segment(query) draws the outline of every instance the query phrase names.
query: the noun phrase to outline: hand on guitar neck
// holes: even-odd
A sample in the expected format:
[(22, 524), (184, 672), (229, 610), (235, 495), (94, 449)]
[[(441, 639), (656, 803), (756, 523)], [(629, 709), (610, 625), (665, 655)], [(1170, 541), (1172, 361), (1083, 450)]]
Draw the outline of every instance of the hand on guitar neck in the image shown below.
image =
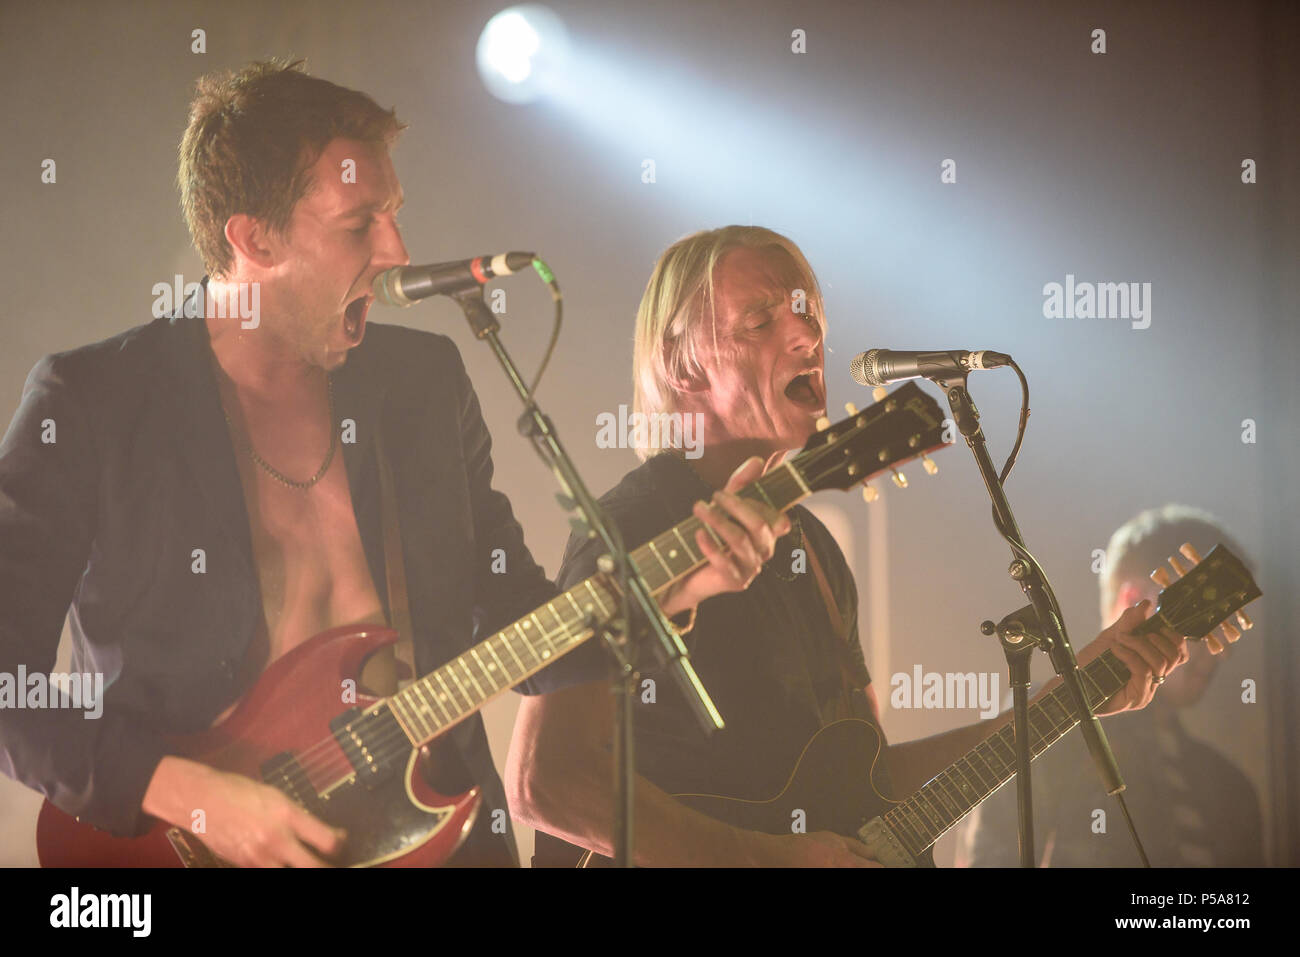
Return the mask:
[[(1145, 708), (1153, 698), (1159, 685), (1168, 674), (1188, 661), (1189, 655), (1186, 639), (1167, 628), (1153, 629), (1142, 635), (1136, 632), (1147, 620), (1147, 609), (1152, 605), (1148, 599), (1126, 609), (1112, 625), (1105, 629), (1077, 655), (1081, 668), (1110, 650), (1128, 667), (1131, 675), (1125, 686), (1094, 710), (1098, 716)], [(1062, 685), (1061, 678), (1054, 678), (1043, 690), (1044, 695)]]
[(191, 830), (195, 810), (203, 810), (205, 832), (202, 839), (207, 848), (222, 861), (239, 866), (300, 867), (330, 867), (327, 858), (341, 850), (346, 834), (320, 821), (277, 789), (240, 774), (224, 772), (184, 758), (168, 755), (158, 764), (142, 803), (143, 811), (186, 831)]

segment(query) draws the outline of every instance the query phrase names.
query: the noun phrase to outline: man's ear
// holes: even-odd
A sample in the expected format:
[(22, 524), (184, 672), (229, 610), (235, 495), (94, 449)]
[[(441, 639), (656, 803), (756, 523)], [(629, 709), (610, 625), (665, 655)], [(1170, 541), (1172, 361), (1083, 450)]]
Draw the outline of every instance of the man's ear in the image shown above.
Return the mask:
[(235, 214), (228, 219), (225, 226), (224, 235), (237, 255), (263, 268), (268, 268), (274, 264), (276, 258), (267, 227), (259, 220), (246, 214)]

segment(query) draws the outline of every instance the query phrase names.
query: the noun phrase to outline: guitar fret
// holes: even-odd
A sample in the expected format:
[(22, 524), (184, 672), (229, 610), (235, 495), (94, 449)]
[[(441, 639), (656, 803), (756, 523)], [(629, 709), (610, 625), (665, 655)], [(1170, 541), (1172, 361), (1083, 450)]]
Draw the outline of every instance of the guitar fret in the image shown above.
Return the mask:
[(442, 670), (452, 680), (456, 687), (460, 692), (465, 704), (463, 707), (460, 699), (453, 697), (453, 703), (456, 705), (458, 713), (463, 713), (467, 711), (472, 702), (472, 698), (466, 690), (456, 674), (454, 669), (449, 662)]
[(484, 647), (492, 657), (501, 674), (504, 675), (507, 681), (511, 685), (517, 683), (517, 679), (510, 672), (507, 664), (497, 653), (494, 646), (498, 641), (501, 636), (495, 636), (493, 640), (484, 643)]
[[(486, 696), (470, 668), (461, 654), (454, 659), (454, 663), (458, 665), (473, 686), (477, 694), (478, 701), (481, 702)], [(469, 698), (471, 709), (476, 703), (474, 698)]]
[[(658, 562), (663, 569), (667, 577), (664, 585), (675, 577), (671, 568), (663, 558), (652, 539), (647, 545), (648, 551)], [(663, 585), (656, 586), (650, 583), (647, 576), (647, 583), (651, 585), (652, 591)]]
[(521, 679), (529, 670), (514, 649), (510, 639), (509, 630), (504, 630), (500, 633), (500, 637), (506, 649), (514, 659), (520, 668)]
[(462, 714), (462, 710), (450, 688), (443, 677), (442, 672), (442, 668), (432, 674), (443, 688), (442, 694), (437, 698), (441, 703), (450, 702), (452, 708), (448, 709), (449, 713), (449, 721), (457, 718)]
[(964, 793), (950, 771), (945, 771), (939, 776), (946, 787), (951, 790), (955, 797), (955, 803), (963, 815), (968, 812), (975, 805)]
[(605, 606), (598, 591), (595, 586), (592, 579), (587, 579), (584, 584), (592, 596), (596, 606), (600, 611), (602, 616), (607, 618), (611, 613)]
[(985, 767), (990, 773), (994, 782), (994, 787), (989, 789), (990, 792), (995, 789), (1000, 780), (997, 773), (985, 758), (981, 751), (978, 747), (969, 753), (975, 757), (979, 758), (984, 764)]
[(954, 804), (949, 794), (947, 794), (942, 784), (941, 776), (937, 776), (922, 789), (932, 792), (933, 800), (940, 805), (947, 820), (955, 819), (958, 815), (958, 805)]
[(423, 700), (426, 691), (428, 695), (428, 700), (431, 704), (430, 707), (435, 706), (442, 711), (442, 715), (441, 722), (450, 722), (451, 716), (447, 709), (442, 705), (432, 687), (427, 685), (427, 681), (421, 681), (411, 686)]
[(479, 668), (480, 675), (491, 684), (493, 693), (501, 690), (501, 685), (497, 684), (493, 676), (495, 669), (495, 664), (485, 665), (483, 661), (479, 656), (475, 648), (471, 648), (469, 652), (472, 657)]
[(680, 532), (678, 526), (674, 526), (672, 533), (674, 534), (693, 565), (702, 561), (702, 557), (696, 555)]
[(990, 738), (991, 740), (1001, 745), (1006, 751), (1010, 759), (1003, 758), (1003, 763), (1009, 767), (1015, 768), (1016, 756), (1014, 744), (1005, 737), (1007, 730), (1004, 728)]
[[(925, 816), (935, 825), (932, 836), (928, 827), (927, 836), (932, 841), (943, 829), (943, 821), (946, 816), (931, 800), (930, 794), (923, 788), (918, 792), (916, 804)], [(939, 813), (933, 813), (938, 809)]]
[(429, 708), (429, 704), (420, 695), (420, 684), (414, 684), (399, 695), (408, 703), (412, 704), (420, 718), (420, 723), (425, 725), (421, 740), (428, 740), (438, 726), (438, 719)]
[[(536, 624), (539, 633), (538, 638), (543, 641), (547, 640), (546, 631), (542, 625), (541, 621), (536, 612), (529, 615), (532, 622)], [(548, 660), (552, 656), (553, 649), (544, 649), (540, 654), (535, 646), (533, 646), (532, 650), (535, 657), (542, 661)]]
[(982, 758), (994, 773), (995, 779), (1000, 782), (1005, 779), (1009, 771), (1009, 766), (997, 753), (989, 740), (980, 745), (983, 750)]
[(924, 846), (917, 835), (912, 831), (900, 804), (892, 809), (883, 816), (883, 820), (908, 851), (915, 857), (922, 853)]
[(418, 736), (418, 732), (413, 733), (414, 729), (414, 722), (407, 712), (400, 701), (393, 697), (390, 701), (390, 709), (398, 720), (404, 732), (408, 738), (414, 742), (419, 740)]
[(812, 491), (804, 480), (803, 477), (791, 461), (787, 460), (784, 464), (799, 486), (806, 495), (811, 495)]
[(919, 849), (925, 847), (923, 828), (917, 825), (921, 824), (920, 817), (911, 806), (913, 802), (909, 801), (900, 805), (900, 809), (906, 819), (910, 811), (911, 816), (908, 822), (908, 826), (912, 833)]

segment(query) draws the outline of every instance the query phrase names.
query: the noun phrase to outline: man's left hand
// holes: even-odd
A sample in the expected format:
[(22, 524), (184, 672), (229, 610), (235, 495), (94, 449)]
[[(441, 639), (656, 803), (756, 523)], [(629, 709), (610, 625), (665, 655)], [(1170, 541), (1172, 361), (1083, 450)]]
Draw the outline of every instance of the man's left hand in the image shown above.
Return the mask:
[(1128, 667), (1131, 677), (1124, 687), (1095, 711), (1099, 716), (1144, 708), (1152, 699), (1164, 677), (1187, 661), (1189, 656), (1186, 639), (1165, 629), (1145, 635), (1136, 635), (1132, 632), (1146, 620), (1150, 601), (1146, 600), (1125, 610), (1118, 620), (1102, 632), (1077, 655), (1081, 668), (1109, 649)]
[(760, 572), (764, 563), (773, 556), (776, 538), (790, 530), (790, 518), (765, 504), (742, 498), (735, 493), (761, 476), (763, 468), (762, 459), (754, 457), (745, 462), (732, 474), (723, 490), (714, 494), (712, 503), (696, 502), (693, 514), (708, 528), (712, 529), (725, 546), (721, 548), (703, 528), (696, 533), (696, 546), (708, 560), (708, 564), (689, 575), (670, 590), (661, 603), (665, 614), (672, 616), (693, 608), (700, 602), (717, 594), (744, 590)]

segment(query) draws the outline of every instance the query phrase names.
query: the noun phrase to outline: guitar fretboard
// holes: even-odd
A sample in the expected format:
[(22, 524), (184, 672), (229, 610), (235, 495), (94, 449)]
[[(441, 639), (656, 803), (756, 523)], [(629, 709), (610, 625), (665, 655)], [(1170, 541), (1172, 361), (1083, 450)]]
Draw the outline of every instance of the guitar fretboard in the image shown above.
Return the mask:
[[(962, 818), (1015, 775), (1016, 769), (1014, 729), (1009, 723), (937, 775), (910, 797), (883, 815), (884, 821), (914, 857), (918, 857)], [(1069, 691), (1063, 684), (1028, 709), (1031, 756), (1035, 759), (1079, 723)], [(1093, 710), (1124, 686), (1131, 676), (1128, 668), (1109, 650), (1081, 669), (1083, 686)]]
[[(539, 671), (590, 638), (596, 626), (615, 617), (621, 604), (613, 575), (597, 574), (573, 587), (520, 620), (493, 635), (387, 699), (387, 704), (414, 746), (420, 746), (479, 709), (487, 701)], [(702, 527), (719, 545), (723, 545), (709, 527), (691, 517), (634, 550), (630, 558), (656, 596), (706, 561), (695, 542), (695, 532)], [(740, 496), (759, 501), (783, 511), (812, 492), (791, 461), (741, 490)]]

